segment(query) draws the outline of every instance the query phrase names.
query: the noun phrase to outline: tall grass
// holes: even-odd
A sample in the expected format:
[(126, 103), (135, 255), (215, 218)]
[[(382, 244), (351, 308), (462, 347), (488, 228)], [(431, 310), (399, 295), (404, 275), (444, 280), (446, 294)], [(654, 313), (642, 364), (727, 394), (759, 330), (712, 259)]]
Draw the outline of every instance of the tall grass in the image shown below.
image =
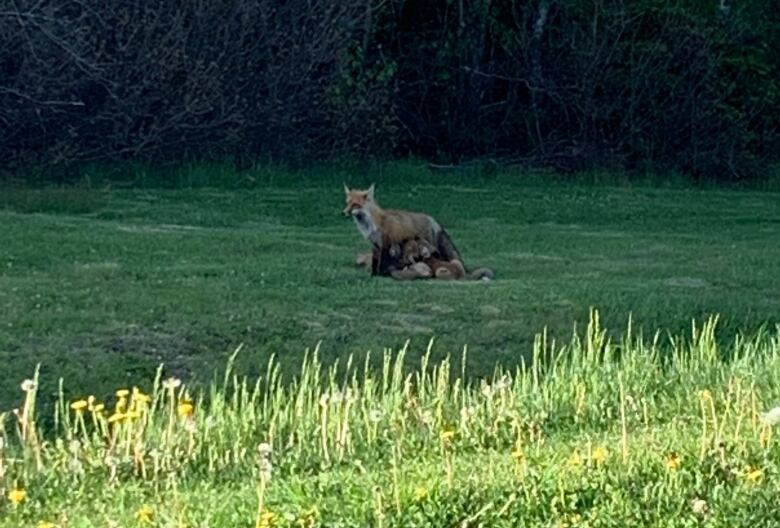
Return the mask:
[[(120, 388), (112, 401), (100, 402), (91, 397), (66, 402), (60, 391), (54, 430), (40, 430), (36, 421), (37, 373), (21, 387), (19, 408), (0, 415), (0, 526), (95, 526), (144, 524), (162, 526), (730, 526), (770, 526), (780, 521), (780, 512), (774, 507), (780, 486), (776, 461), (780, 452), (771, 432), (776, 413), (764, 414), (780, 397), (780, 329), (738, 338), (724, 351), (715, 337), (717, 318), (693, 325), (689, 336), (642, 336), (629, 327), (619, 342), (610, 341), (594, 310), (585, 333), (561, 344), (538, 334), (531, 361), (510, 372), (498, 366), (490, 379), (467, 382), (464, 357), (432, 363), (427, 353), (413, 371), (404, 370), (404, 350), (323, 368), (316, 349), (308, 353), (297, 376), (285, 380), (272, 359), (264, 375), (253, 381), (236, 376), (231, 368), (205, 392), (193, 392), (180, 380), (155, 378), (146, 394), (137, 387)], [(95, 506), (96, 497), (108, 497)]]

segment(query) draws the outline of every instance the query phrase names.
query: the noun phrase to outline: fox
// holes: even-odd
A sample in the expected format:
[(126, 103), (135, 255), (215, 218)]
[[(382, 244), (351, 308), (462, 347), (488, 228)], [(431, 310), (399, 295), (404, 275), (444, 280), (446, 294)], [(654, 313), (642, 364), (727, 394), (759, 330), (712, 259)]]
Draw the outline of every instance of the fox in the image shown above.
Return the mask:
[[(352, 217), (360, 234), (372, 243), (371, 275), (391, 275), (391, 271), (399, 271), (398, 265), (403, 270), (401, 246), (411, 239), (423, 241), (434, 250), (431, 255), (441, 261), (448, 262), (456, 261), (462, 266), (462, 259), (450, 236), (432, 216), (423, 213), (400, 210), (383, 209), (375, 199), (375, 186), (373, 182), (367, 190), (350, 189), (345, 183), (346, 205), (342, 212), (345, 217)], [(494, 274), (489, 268), (480, 268), (469, 273), (464, 269), (464, 275), (469, 278), (491, 280)], [(356, 265), (367, 264), (367, 255), (363, 254), (356, 259)]]
[(398, 280), (409, 280), (417, 278), (433, 278), (443, 280), (458, 280), (468, 277), (460, 260), (445, 261), (435, 257), (436, 249), (426, 241), (419, 238), (415, 238), (405, 241), (401, 250), (402, 254), (401, 260), (407, 266), (403, 269), (390, 274)]

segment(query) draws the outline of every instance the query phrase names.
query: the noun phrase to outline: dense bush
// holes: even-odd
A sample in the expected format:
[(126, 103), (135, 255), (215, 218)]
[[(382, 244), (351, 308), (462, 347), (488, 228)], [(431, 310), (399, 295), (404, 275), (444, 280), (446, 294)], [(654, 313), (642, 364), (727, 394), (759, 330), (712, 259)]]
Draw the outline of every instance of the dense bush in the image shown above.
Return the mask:
[(698, 177), (734, 179), (757, 175), (768, 162), (777, 161), (780, 101), (780, 20), (771, 2), (681, 1), (600, 2), (591, 0), (466, 2), (462, 1), (345, 0), (338, 2), (303, 0), (197, 0), (145, 1), (22, 0), (0, 8), (0, 155), (6, 170), (28, 165), (54, 166), (93, 161), (234, 158), (240, 163), (257, 159), (303, 162), (335, 157), (419, 156), (445, 163), (488, 157), (498, 163), (545, 166), (566, 170), (607, 165), (628, 168), (656, 167), (682, 170)]

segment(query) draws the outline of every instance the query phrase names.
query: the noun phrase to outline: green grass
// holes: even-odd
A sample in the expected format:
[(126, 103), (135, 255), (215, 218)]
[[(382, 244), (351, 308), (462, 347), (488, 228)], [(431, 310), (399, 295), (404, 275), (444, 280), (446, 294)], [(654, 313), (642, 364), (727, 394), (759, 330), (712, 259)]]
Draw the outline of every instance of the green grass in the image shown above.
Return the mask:
[(146, 397), (136, 392), (106, 400), (107, 411), (72, 409), (72, 402), (60, 397), (55, 428), (40, 432), (35, 378), (16, 391), (22, 401), (18, 414), (0, 414), (0, 527), (88, 527), (109, 526), (202, 527), (400, 526), (697, 527), (772, 527), (780, 523), (776, 500), (780, 487), (780, 448), (767, 412), (780, 398), (780, 330), (719, 348), (714, 319), (671, 342), (629, 331), (621, 341), (610, 341), (594, 313), (585, 333), (557, 346), (537, 335), (531, 365), (507, 371), (499, 368), (489, 380), (469, 381), (464, 377), (464, 357), (433, 364), (425, 354), (417, 368), (406, 374), (403, 351), (328, 369), (311, 353), (294, 379), (284, 377), (273, 362), (257, 381), (234, 376), (231, 368), (205, 392), (156, 377)]
[[(780, 193), (572, 184), (523, 173), (431, 174), (409, 165), (396, 165), (358, 176), (335, 170), (293, 174), (268, 169), (238, 178), (255, 182), (251, 189), (198, 188), (184, 189), (4, 188), (0, 194), (0, 357), (7, 383), (0, 384), (0, 409), (15, 406), (17, 384), (41, 362), (41, 399), (52, 400), (60, 376), (73, 396), (89, 391), (103, 396), (119, 385), (151, 377), (160, 362), (165, 363), (166, 373), (205, 383), (239, 343), (245, 346), (236, 369), (243, 374), (257, 375), (273, 353), (285, 369), (296, 370), (302, 349), (318, 344), (325, 363), (369, 350), (398, 349), (410, 340), (408, 358), (417, 359), (434, 336), (433, 359), (469, 347), (467, 372), (478, 377), (490, 373), (497, 362), (510, 367), (529, 357), (533, 335), (546, 326), (551, 336), (567, 339), (575, 322), (583, 323), (591, 306), (599, 308), (608, 327), (623, 328), (630, 313), (635, 325), (677, 333), (687, 330), (691, 321), (719, 313), (722, 338), (776, 324), (780, 313)], [(342, 180), (356, 186), (375, 180), (382, 205), (429, 211), (449, 230), (469, 266), (488, 265), (497, 271), (493, 283), (398, 282), (372, 278), (352, 265), (355, 254), (367, 248), (351, 221), (340, 216), (343, 201)]]
[[(47, 521), (59, 527), (354, 526), (777, 527), (780, 447), (760, 415), (780, 402), (780, 194), (753, 190), (691, 189), (675, 181), (666, 186), (572, 183), (524, 173), (429, 174), (409, 165), (395, 165), (357, 177), (340, 171), (286, 172), (262, 169), (237, 178), (223, 168), (214, 181), (235, 181), (247, 188), (115, 188), (92, 175), (92, 186), (53, 188), (5, 187), (0, 194), (0, 440), (0, 527), (32, 527)], [(355, 254), (367, 249), (350, 220), (341, 218), (342, 180), (357, 187), (375, 180), (382, 205), (429, 211), (449, 230), (469, 266), (488, 265), (497, 271), (495, 282), (402, 282), (372, 278), (352, 265)], [(106, 405), (105, 412), (72, 411), (70, 403), (92, 394)], [(174, 184), (210, 183), (207, 168), (176, 173)], [(136, 395), (120, 403), (115, 390), (135, 387), (152, 396), (149, 405)], [(8, 494), (24, 489), (26, 498), (15, 507)], [(257, 454), (264, 441), (274, 449), (269, 458)], [(184, 386), (165, 388), (171, 376), (184, 380)], [(41, 364), (29, 391), (20, 388)]]

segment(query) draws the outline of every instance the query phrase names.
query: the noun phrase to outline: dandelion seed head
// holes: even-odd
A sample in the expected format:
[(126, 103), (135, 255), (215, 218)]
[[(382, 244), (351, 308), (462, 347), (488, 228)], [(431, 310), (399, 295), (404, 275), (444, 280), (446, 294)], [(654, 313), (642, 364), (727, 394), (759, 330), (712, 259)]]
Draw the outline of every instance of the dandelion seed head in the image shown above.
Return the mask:
[(698, 515), (702, 515), (708, 512), (708, 505), (706, 501), (702, 499), (698, 498), (691, 501), (691, 508), (693, 512)]
[(764, 424), (772, 426), (777, 425), (780, 421), (780, 406), (778, 406), (773, 408), (766, 413), (762, 415), (762, 420)]
[(181, 386), (182, 383), (180, 379), (174, 377), (170, 377), (163, 382), (163, 386), (165, 389), (172, 390), (177, 388)]
[(272, 448), (271, 444), (265, 442), (261, 442), (257, 447), (257, 452), (260, 457), (268, 457), (272, 452)]
[(29, 392), (33, 391), (36, 387), (35, 382), (31, 379), (25, 379), (21, 384), (21, 389), (25, 392)]

